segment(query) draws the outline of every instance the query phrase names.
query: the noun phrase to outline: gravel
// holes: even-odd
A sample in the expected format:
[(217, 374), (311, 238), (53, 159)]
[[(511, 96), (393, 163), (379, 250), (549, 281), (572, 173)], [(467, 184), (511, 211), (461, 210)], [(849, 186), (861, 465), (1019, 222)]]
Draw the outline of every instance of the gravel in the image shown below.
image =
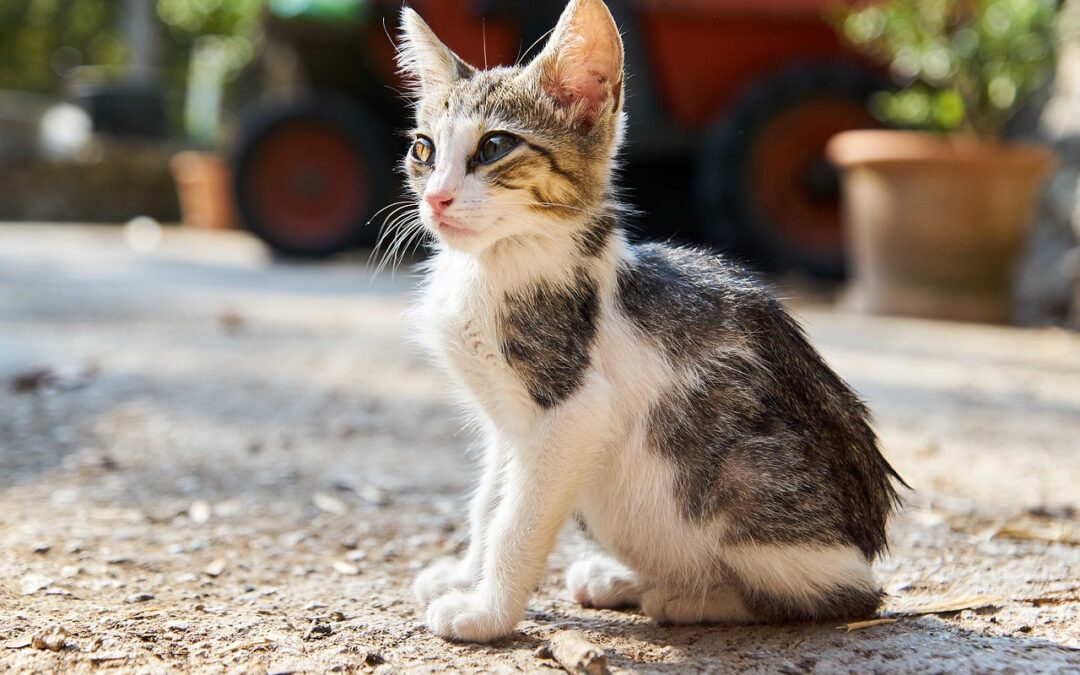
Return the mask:
[(1, 225), (0, 230), (0, 549), (0, 671), (117, 669), (123, 671), (534, 671), (556, 667), (535, 653), (561, 631), (574, 631), (605, 654), (612, 672), (754, 671), (759, 672), (1080, 672), (1080, 536), (1077, 518), (1080, 478), (1080, 335), (1059, 330), (1027, 330), (868, 318), (835, 313), (822, 304), (793, 304), (828, 359), (871, 402), (888, 458), (914, 487), (893, 526), (891, 554), (876, 566), (890, 596), (882, 621), (863, 626), (658, 627), (637, 613), (578, 608), (560, 588), (564, 566), (587, 545), (568, 529), (519, 633), (494, 646), (451, 645), (426, 633), (407, 587), (416, 571), (435, 558), (462, 550), (463, 502), (473, 470), (465, 453), (471, 444), (439, 373), (408, 344), (404, 309), (415, 281), (408, 273), (375, 276), (356, 258), (319, 266), (273, 263), (257, 243), (242, 235), (168, 230), (158, 250), (137, 254), (127, 249), (118, 228)]

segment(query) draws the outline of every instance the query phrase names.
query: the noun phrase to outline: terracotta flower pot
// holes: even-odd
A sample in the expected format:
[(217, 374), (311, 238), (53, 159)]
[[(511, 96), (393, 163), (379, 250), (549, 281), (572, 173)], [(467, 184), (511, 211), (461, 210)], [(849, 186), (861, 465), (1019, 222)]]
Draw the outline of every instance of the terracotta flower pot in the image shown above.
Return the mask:
[(232, 200), (230, 172), (222, 157), (214, 153), (186, 151), (175, 155), (169, 163), (177, 188), (183, 224), (192, 227), (219, 229), (235, 227), (236, 217)]
[(827, 150), (830, 159), (843, 170), (843, 211), (853, 275), (849, 303), (862, 311), (973, 321), (1004, 322), (1010, 318), (1013, 275), (1043, 180), (1055, 163), (1051, 150), (1027, 144), (1000, 144), (914, 132), (869, 130), (844, 132), (830, 140)]

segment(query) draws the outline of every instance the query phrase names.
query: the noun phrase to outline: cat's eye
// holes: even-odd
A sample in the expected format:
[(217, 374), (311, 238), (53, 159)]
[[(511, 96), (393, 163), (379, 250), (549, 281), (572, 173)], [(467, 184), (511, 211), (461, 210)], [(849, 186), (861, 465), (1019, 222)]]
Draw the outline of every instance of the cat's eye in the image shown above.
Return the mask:
[(420, 136), (416, 138), (411, 150), (411, 154), (414, 159), (426, 165), (430, 166), (434, 162), (435, 148), (433, 143), (430, 139)]
[(493, 162), (503, 157), (507, 154), (520, 143), (520, 139), (507, 133), (497, 132), (486, 135), (480, 143), (473, 161), (479, 164), (485, 164)]

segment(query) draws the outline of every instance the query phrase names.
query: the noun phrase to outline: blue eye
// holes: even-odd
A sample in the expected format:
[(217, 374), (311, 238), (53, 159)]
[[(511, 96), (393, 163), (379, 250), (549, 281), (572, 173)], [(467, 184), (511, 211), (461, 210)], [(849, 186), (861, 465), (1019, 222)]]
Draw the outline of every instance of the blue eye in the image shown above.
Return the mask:
[(520, 140), (516, 137), (505, 133), (497, 133), (488, 134), (481, 142), (474, 158), (474, 162), (481, 164), (485, 164), (493, 162), (503, 157), (519, 144)]

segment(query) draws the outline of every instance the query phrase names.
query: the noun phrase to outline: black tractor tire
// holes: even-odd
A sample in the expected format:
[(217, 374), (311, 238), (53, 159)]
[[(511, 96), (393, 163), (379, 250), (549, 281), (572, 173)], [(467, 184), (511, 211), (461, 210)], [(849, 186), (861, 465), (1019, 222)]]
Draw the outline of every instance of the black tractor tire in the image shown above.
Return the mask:
[(318, 95), (291, 102), (259, 106), (242, 116), (241, 134), (232, 156), (233, 192), (243, 225), (282, 256), (319, 259), (354, 247), (373, 245), (379, 228), (368, 222), (386, 202), (393, 177), (392, 160), (388, 155), (387, 125), (356, 102), (334, 95)]
[[(882, 77), (860, 65), (843, 61), (813, 61), (792, 65), (755, 81), (704, 133), (696, 155), (695, 178), (696, 201), (702, 237), (713, 246), (736, 254), (764, 271), (801, 270), (820, 277), (839, 278), (845, 273), (844, 250), (839, 219), (839, 182), (837, 172), (825, 159), (824, 148), (828, 135), (851, 128), (877, 126), (866, 105), (871, 95), (887, 86)], [(799, 121), (809, 121), (812, 127), (800, 132)], [(768, 161), (770, 154), (784, 161)]]

